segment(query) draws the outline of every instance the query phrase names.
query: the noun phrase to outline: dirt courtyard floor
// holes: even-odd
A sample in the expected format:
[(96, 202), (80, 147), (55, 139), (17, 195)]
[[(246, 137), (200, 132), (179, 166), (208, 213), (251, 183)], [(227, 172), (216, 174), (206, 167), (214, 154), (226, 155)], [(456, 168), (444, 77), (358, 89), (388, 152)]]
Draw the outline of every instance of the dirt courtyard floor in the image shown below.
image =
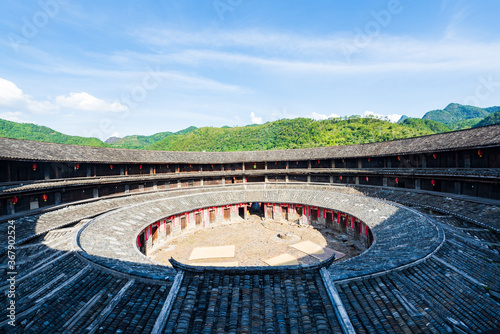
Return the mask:
[[(235, 265), (236, 261), (238, 266), (267, 266), (264, 261), (276, 256), (287, 253), (297, 258), (299, 264), (311, 264), (320, 262), (316, 258), (290, 246), (302, 241), (310, 241), (322, 247), (328, 247), (345, 255), (340, 261), (356, 256), (366, 249), (357, 241), (350, 240), (343, 242), (338, 233), (320, 226), (302, 226), (294, 222), (278, 222), (271, 220), (264, 220), (257, 216), (252, 215), (246, 220), (239, 220), (232, 222), (220, 223), (207, 229), (203, 229), (183, 235), (160, 246), (158, 250), (149, 256), (154, 260), (165, 265), (170, 265), (168, 260), (172, 257), (182, 263), (194, 265), (198, 264), (225, 265)], [(230, 246), (235, 245), (235, 257), (189, 260), (192, 251), (198, 247)]]

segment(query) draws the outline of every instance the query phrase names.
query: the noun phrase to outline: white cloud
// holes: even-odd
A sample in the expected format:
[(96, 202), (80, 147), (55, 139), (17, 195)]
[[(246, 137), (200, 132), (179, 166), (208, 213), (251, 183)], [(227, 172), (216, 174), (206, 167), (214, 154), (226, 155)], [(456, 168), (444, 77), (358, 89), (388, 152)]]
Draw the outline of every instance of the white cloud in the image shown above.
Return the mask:
[[(500, 64), (496, 59), (500, 50), (499, 41), (481, 42), (459, 37), (450, 40), (447, 32), (441, 39), (416, 39), (405, 36), (391, 36), (382, 34), (372, 39), (365, 45), (359, 46), (355, 38), (344, 33), (335, 35), (309, 36), (293, 34), (286, 34), (257, 30), (223, 31), (210, 30), (191, 32), (182, 32), (162, 29), (154, 30), (149, 29), (135, 34), (150, 46), (169, 47), (173, 45), (180, 47), (182, 51), (175, 53), (150, 54), (145, 56), (159, 57), (166, 61), (194, 66), (210, 63), (259, 66), (275, 70), (350, 74), (363, 73), (432, 71), (485, 70), (500, 69)], [(451, 26), (456, 26), (465, 18), (467, 10), (461, 10), (453, 16)]]
[(3, 119), (15, 122), (27, 122), (27, 121), (24, 117), (23, 113), (19, 112), (2, 112), (4, 113), (0, 113), (0, 119)]
[(464, 22), (468, 17), (470, 12), (472, 12), (470, 5), (459, 8), (460, 4), (455, 3), (455, 8), (448, 11), (454, 11), (446, 28), (444, 34), (444, 39), (454, 40), (459, 39), (464, 30), (462, 26)]
[[(286, 73), (294, 72), (312, 74), (344, 74), (348, 75), (386, 73), (395, 72), (400, 73), (441, 72), (463, 70), (475, 71), (500, 69), (500, 63), (496, 61), (500, 48), (500, 43), (488, 45), (478, 44), (472, 44), (468, 47), (461, 44), (453, 44), (441, 45), (432, 43), (428, 44), (413, 45), (404, 41), (393, 40), (382, 43), (373, 43), (351, 57), (360, 57), (360, 59), (348, 61), (341, 55), (328, 60), (312, 57), (304, 57), (297, 59), (293, 56), (272, 57), (261, 54), (257, 56), (243, 53), (207, 50), (187, 50), (170, 57), (173, 62), (177, 59), (189, 58), (193, 64), (199, 66), (213, 64), (222, 65), (245, 65), (258, 67), (275, 72), (280, 71)], [(470, 47), (475, 48), (478, 53), (472, 55)], [(419, 44), (416, 40), (414, 44)]]
[(101, 99), (95, 97), (85, 92), (77, 93), (70, 92), (69, 96), (60, 95), (56, 97), (56, 104), (62, 107), (72, 108), (76, 109), (92, 111), (109, 111), (113, 112), (126, 111), (128, 107), (118, 102), (107, 102)]
[(25, 97), (21, 89), (17, 87), (14, 83), (0, 77), (0, 105), (11, 105), (18, 102), (22, 101)]
[(3, 118), (15, 121), (23, 121), (22, 114), (26, 112), (30, 112), (34, 114), (43, 115), (54, 113), (58, 111), (61, 107), (74, 108), (72, 109), (95, 111), (112, 111), (110, 112), (126, 111), (127, 107), (118, 102), (107, 102), (101, 99), (95, 97), (85, 92), (79, 93), (71, 93), (67, 96), (63, 95), (57, 96), (54, 102), (46, 100), (35, 100), (30, 95), (24, 94), (22, 90), (14, 83), (0, 77), (0, 106), (4, 106), (8, 108), (8, 112), (3, 113)]
[(315, 112), (314, 112), (309, 115), (306, 117), (316, 120), (325, 120), (331, 118), (338, 118), (341, 116), (336, 114), (325, 115), (327, 114), (322, 114)]
[(307, 118), (309, 118), (315, 120), (325, 120), (331, 118), (336, 118), (341, 117), (340, 115), (336, 114), (333, 113), (329, 115), (316, 112), (313, 112), (307, 115), (305, 115), (302, 113), (298, 114), (289, 112), (286, 107), (284, 107), (280, 109), (277, 109), (271, 113), (269, 117), (271, 121), (274, 121), (282, 119), (293, 119), (302, 117)]
[[(48, 101), (35, 101), (30, 95), (24, 94), (22, 90), (17, 85), (12, 82), (2, 78), (0, 78), (0, 105), (6, 106), (10, 109), (22, 109), (30, 111), (36, 114), (47, 114), (58, 110), (58, 107)], [(18, 121), (21, 120), (17, 112), (13, 113), (4, 113), (9, 119)]]
[(162, 47), (167, 47), (172, 45), (209, 47), (212, 48), (239, 47), (270, 50), (281, 52), (282, 50), (295, 52), (300, 51), (306, 53), (314, 53), (320, 51), (341, 51), (343, 47), (341, 43), (345, 37), (341, 36), (325, 36), (321, 37), (303, 36), (295, 34), (287, 34), (276, 32), (259, 30), (257, 29), (233, 31), (221, 30), (208, 30), (191, 32), (163, 29), (147, 29), (135, 32), (134, 36), (141, 42), (151, 45)]
[(382, 114), (375, 113), (371, 111), (365, 111), (363, 117), (373, 117), (378, 118), (383, 120), (387, 120), (394, 123), (398, 121), (403, 116), (399, 114), (382, 115)]
[(200, 77), (186, 75), (181, 73), (173, 72), (168, 72), (165, 71), (156, 73), (159, 77), (165, 80), (165, 85), (178, 88), (182, 85), (184, 88), (188, 88), (190, 90), (204, 90), (211, 91), (234, 92), (247, 92), (249, 91), (236, 85), (226, 84), (212, 79)]
[(56, 62), (51, 59), (46, 60), (45, 64), (22, 63), (24, 67), (34, 71), (54, 74), (59, 73), (67, 75), (92, 78), (99, 81), (108, 80), (114, 85), (120, 86), (116, 82), (123, 83), (129, 82), (132, 86), (128, 88), (130, 89), (140, 85), (150, 87), (153, 91), (157, 85), (173, 90), (198, 91), (238, 92), (247, 93), (251, 90), (236, 85), (224, 83), (215, 79), (194, 74), (192, 71), (185, 73), (179, 71), (169, 70), (161, 70), (159, 65), (154, 68), (147, 68), (142, 71), (132, 71), (128, 68), (142, 67), (144, 63), (157, 64), (162, 64), (165, 68), (169, 67), (173, 63), (184, 63), (187, 56), (183, 52), (168, 56), (148, 53), (139, 53), (128, 51), (124, 51), (110, 56), (105, 54), (95, 53), (90, 54), (97, 62), (115, 64), (114, 58), (119, 57), (128, 58), (133, 65), (128, 64), (125, 69), (116, 70), (100, 69), (92, 67), (69, 64), (60, 61)]
[(253, 124), (263, 124), (263, 121), (262, 117), (256, 117), (255, 113), (253, 112), (250, 113), (251, 120)]
[(49, 101), (37, 101), (29, 99), (26, 100), (26, 105), (29, 110), (36, 114), (45, 114), (54, 113), (59, 110), (59, 106), (55, 105)]

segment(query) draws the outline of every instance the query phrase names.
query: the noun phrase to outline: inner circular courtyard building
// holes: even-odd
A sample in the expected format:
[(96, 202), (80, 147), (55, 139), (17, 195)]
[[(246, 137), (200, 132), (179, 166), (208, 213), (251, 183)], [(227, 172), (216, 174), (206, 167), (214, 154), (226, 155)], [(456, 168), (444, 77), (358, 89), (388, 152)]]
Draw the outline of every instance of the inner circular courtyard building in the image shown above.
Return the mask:
[[(369, 144), (287, 150), (238, 152), (178, 152), (132, 150), (76, 146), (0, 138), (0, 203), (2, 299), (15, 292), (15, 305), (3, 303), (0, 330), (12, 333), (499, 333), (500, 321), (500, 124), (440, 134)], [(7, 325), (13, 313), (18, 326)]]

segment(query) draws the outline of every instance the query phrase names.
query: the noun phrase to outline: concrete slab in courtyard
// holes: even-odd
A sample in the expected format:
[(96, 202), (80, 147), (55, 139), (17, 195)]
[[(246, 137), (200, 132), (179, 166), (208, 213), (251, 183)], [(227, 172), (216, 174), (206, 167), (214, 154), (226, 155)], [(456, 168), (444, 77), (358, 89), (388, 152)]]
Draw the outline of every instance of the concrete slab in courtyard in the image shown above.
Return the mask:
[(319, 254), (317, 255), (324, 254), (324, 252), (323, 247), (319, 245), (308, 240), (291, 245), (291, 247), (292, 247), (307, 254)]
[(190, 260), (204, 259), (217, 258), (229, 258), (235, 256), (235, 245), (227, 246), (203, 247), (198, 247), (193, 250), (189, 259)]
[(269, 259), (264, 261), (266, 263), (271, 266), (294, 265), (298, 265), (299, 264), (296, 258), (293, 256), (289, 254), (285, 253)]

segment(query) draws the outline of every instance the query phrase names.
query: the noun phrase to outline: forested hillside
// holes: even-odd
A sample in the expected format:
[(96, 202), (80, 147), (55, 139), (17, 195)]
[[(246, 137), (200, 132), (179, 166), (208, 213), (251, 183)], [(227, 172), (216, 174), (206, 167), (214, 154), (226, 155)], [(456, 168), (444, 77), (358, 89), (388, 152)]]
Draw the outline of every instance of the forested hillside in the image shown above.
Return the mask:
[(411, 118), (407, 118), (398, 124), (406, 125), (411, 127), (429, 131), (433, 133), (440, 133), (450, 131), (450, 129), (445, 125), (439, 122), (431, 120), (425, 119)]
[(184, 151), (235, 151), (288, 149), (357, 144), (392, 140), (444, 132), (473, 127), (500, 123), (500, 107), (479, 108), (452, 103), (442, 110), (434, 110), (426, 113), (422, 119), (403, 116), (397, 124), (371, 117), (365, 118), (355, 116), (317, 121), (307, 118), (284, 119), (259, 125), (255, 124), (241, 127), (207, 127), (197, 128), (192, 126), (177, 132), (161, 132), (149, 136), (137, 135), (109, 139), (104, 143), (96, 138), (89, 138), (66, 135), (46, 127), (25, 123), (17, 123), (0, 119), (0, 137), (32, 140), (68, 144), (134, 149)]
[[(184, 151), (237, 151), (303, 148), (367, 143), (412, 137), (435, 133), (431, 128), (420, 128), (420, 124), (396, 124), (373, 118), (366, 118), (352, 117), (348, 119), (332, 119), (317, 121), (307, 118), (285, 119), (260, 125), (229, 128), (215, 128), (207, 127), (198, 129), (182, 136), (170, 136), (152, 145), (148, 149), (161, 150)], [(444, 126), (441, 130), (446, 131)]]
[(495, 124), (500, 124), (500, 111), (496, 111), (498, 112), (493, 113), (486, 117), (474, 126), (475, 127), (485, 126)]
[(144, 149), (151, 145), (164, 139), (172, 135), (181, 135), (186, 134), (197, 129), (196, 127), (192, 126), (185, 129), (174, 133), (170, 132), (162, 132), (149, 136), (133, 135), (115, 139), (112, 141), (107, 140), (106, 143), (112, 147), (132, 149)]
[(40, 126), (28, 123), (18, 123), (0, 119), (0, 137), (19, 139), (24, 139), (45, 142), (80, 145), (87, 146), (95, 146), (102, 147), (107, 145), (97, 138), (91, 138), (66, 135), (44, 126)]
[(456, 130), (460, 129), (469, 128), (473, 126), (489, 115), (491, 113), (497, 111), (499, 107), (481, 108), (473, 106), (463, 105), (455, 103), (451, 103), (444, 109), (433, 110), (426, 113), (422, 118), (423, 119), (436, 121), (446, 125), (452, 130)]

